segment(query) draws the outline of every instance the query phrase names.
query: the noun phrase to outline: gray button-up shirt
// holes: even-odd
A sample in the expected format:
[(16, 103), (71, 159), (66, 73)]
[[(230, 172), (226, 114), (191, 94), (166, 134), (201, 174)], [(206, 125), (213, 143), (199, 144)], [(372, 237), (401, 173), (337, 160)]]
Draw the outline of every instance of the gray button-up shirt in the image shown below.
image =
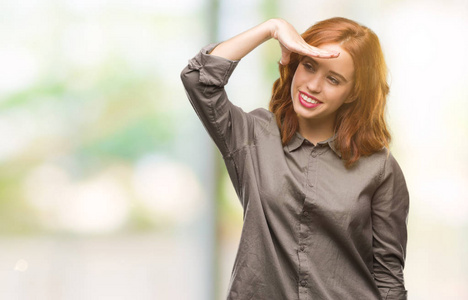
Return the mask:
[(224, 87), (238, 62), (208, 54), (216, 44), (210, 44), (193, 58), (182, 72), (181, 77), (191, 104), (221, 153), (235, 189), (243, 207), (244, 221), (241, 238), (232, 274), (227, 298), (244, 300), (325, 299), (329, 300), (346, 299), (366, 300), (371, 299), (407, 299), (403, 275), (407, 237), (407, 218), (409, 206), (409, 196), (403, 174), (396, 160), (386, 148), (370, 156), (363, 157), (350, 169), (345, 169), (340, 153), (334, 146), (334, 137), (314, 145), (298, 133), (284, 147), (281, 142), (280, 132), (273, 113), (262, 108), (246, 113), (228, 99)]

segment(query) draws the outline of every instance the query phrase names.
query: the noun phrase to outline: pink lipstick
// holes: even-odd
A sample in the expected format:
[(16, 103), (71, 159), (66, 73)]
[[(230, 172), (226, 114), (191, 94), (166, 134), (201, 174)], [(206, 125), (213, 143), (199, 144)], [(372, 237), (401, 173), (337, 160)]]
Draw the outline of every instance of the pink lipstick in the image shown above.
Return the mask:
[[(298, 94), (299, 101), (304, 107), (309, 108), (314, 108), (322, 104), (323, 103), (316, 98), (310, 95), (300, 91)], [(307, 98), (317, 102), (318, 103), (312, 103), (308, 102), (303, 98)]]

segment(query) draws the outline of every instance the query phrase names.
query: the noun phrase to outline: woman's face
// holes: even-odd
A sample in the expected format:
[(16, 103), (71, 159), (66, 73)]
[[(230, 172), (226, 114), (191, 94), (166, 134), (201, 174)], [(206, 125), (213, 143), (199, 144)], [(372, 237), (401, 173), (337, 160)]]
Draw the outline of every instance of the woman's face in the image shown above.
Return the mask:
[(318, 47), (326, 50), (340, 52), (339, 57), (330, 59), (303, 57), (298, 66), (292, 81), (291, 90), (291, 95), (294, 109), (300, 121), (304, 121), (311, 124), (317, 122), (326, 122), (332, 126), (334, 122), (337, 109), (344, 103), (353, 102), (348, 97), (353, 87), (354, 67), (352, 57), (336, 43), (322, 44)]

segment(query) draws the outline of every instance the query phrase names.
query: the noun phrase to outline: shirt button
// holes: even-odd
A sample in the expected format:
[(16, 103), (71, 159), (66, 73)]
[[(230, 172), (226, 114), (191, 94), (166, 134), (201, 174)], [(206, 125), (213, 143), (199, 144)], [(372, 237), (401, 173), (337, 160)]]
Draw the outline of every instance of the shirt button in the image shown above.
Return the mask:
[(305, 280), (303, 280), (299, 283), (301, 283), (301, 286), (305, 287), (307, 285), (307, 281)]
[(312, 156), (313, 157), (315, 158), (317, 155), (318, 154), (314, 151), (313, 150), (311, 154)]
[(308, 212), (306, 211), (302, 214), (306, 217), (308, 216)]
[(303, 246), (300, 246), (300, 250), (303, 251), (305, 250), (305, 246), (301, 245)]

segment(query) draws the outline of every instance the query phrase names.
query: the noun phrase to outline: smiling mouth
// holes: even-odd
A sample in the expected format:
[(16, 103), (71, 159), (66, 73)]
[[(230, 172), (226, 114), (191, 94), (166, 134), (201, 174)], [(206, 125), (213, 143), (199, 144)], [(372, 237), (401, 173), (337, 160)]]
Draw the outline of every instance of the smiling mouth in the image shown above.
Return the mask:
[(299, 92), (299, 97), (301, 97), (301, 99), (308, 103), (313, 104), (318, 104), (323, 102), (318, 101), (317, 98), (307, 95), (302, 92)]

